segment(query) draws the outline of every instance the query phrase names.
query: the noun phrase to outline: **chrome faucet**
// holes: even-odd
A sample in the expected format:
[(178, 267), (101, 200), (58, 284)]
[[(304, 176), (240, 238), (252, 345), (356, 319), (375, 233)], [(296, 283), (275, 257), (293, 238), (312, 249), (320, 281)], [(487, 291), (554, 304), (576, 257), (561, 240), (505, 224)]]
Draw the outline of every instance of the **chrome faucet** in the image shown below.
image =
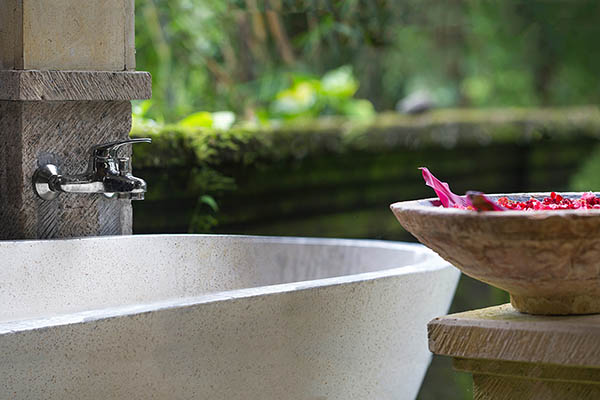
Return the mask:
[(37, 169), (33, 176), (33, 184), (36, 195), (45, 200), (53, 200), (61, 193), (100, 193), (109, 198), (113, 198), (137, 200), (143, 200), (147, 187), (146, 182), (142, 179), (135, 177), (131, 174), (131, 162), (129, 157), (118, 157), (118, 149), (128, 144), (141, 143), (150, 143), (152, 139), (146, 138), (131, 139), (97, 145), (91, 148), (91, 156), (87, 172), (75, 175), (60, 175), (57, 165), (47, 164)]

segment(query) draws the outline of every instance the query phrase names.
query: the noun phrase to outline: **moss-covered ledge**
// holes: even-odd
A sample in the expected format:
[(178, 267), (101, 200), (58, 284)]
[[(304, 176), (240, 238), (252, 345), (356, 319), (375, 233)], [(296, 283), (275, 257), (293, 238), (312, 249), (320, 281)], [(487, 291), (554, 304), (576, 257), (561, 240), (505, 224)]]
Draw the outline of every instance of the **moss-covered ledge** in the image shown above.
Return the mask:
[(279, 126), (265, 127), (261, 126), (237, 127), (223, 131), (206, 128), (191, 128), (174, 125), (163, 125), (135, 123), (132, 132), (133, 137), (153, 137), (154, 146), (141, 146), (136, 149), (136, 167), (217, 164), (224, 162), (242, 162), (247, 164), (260, 160), (279, 160), (291, 157), (296, 159), (323, 154), (362, 151), (373, 152), (388, 151), (398, 148), (413, 149), (431, 146), (449, 148), (465, 144), (486, 145), (497, 143), (525, 143), (535, 141), (547, 136), (583, 135), (596, 137), (600, 136), (600, 108), (596, 106), (572, 108), (523, 109), (519, 108), (489, 109), (442, 109), (415, 116), (392, 113), (384, 113), (367, 122), (340, 117), (330, 117)]
[(423, 183), (416, 168), (427, 165), (458, 192), (477, 190), (488, 192), (508, 191), (567, 190), (573, 175), (590, 156), (600, 137), (600, 110), (596, 107), (536, 109), (439, 110), (415, 116), (386, 113), (366, 123), (343, 118), (325, 118), (274, 127), (237, 127), (224, 131), (201, 128), (194, 129), (176, 125), (134, 124), (133, 136), (154, 138), (152, 146), (135, 146), (133, 159), (136, 173), (148, 180), (149, 188), (145, 202), (135, 202), (134, 231), (138, 233), (173, 232), (219, 232), (280, 235), (357, 237), (409, 239), (387, 208), (391, 202), (428, 196), (432, 193)]

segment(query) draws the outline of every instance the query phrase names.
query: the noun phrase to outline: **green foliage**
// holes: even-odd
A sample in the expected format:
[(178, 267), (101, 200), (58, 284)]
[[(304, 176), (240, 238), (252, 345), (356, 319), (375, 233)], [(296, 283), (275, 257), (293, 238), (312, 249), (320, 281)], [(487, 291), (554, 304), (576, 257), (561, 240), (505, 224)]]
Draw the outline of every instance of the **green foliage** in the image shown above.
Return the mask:
[(321, 79), (307, 76), (292, 76), (293, 82), (291, 86), (279, 92), (266, 110), (259, 112), (262, 120), (266, 122), (271, 119), (283, 119), (288, 120), (298, 118), (314, 118), (326, 115), (343, 115), (356, 118), (370, 118), (374, 116), (374, 108), (368, 100), (353, 99), (359, 85), (353, 74), (350, 66), (344, 66), (326, 73)]
[[(493, 1), (487, 0), (461, 0), (450, 2), (438, 0), (358, 0), (336, 1), (302, 0), (136, 0), (136, 37), (138, 68), (152, 72), (154, 79), (154, 99), (147, 113), (153, 120), (173, 122), (198, 111), (230, 111), (235, 113), (238, 122), (273, 117), (285, 119), (318, 115), (369, 115), (371, 106), (365, 101), (337, 101), (340, 97), (348, 99), (352, 90), (354, 98), (368, 100), (378, 111), (393, 109), (397, 101), (411, 92), (426, 89), (440, 106), (543, 106), (600, 103), (600, 89), (596, 75), (600, 69), (600, 53), (595, 50), (600, 31), (597, 16), (600, 12), (600, 3), (594, 0), (576, 1), (565, 7), (564, 3), (542, 0)], [(339, 79), (345, 82), (343, 92), (327, 91), (328, 81)]]
[(575, 175), (571, 178), (570, 189), (574, 191), (586, 191), (600, 192), (600, 144), (594, 150), (591, 156), (586, 160), (584, 162)]
[(180, 127), (187, 128), (211, 128), (213, 125), (213, 118), (211, 112), (202, 111), (198, 112), (189, 115), (177, 123)]

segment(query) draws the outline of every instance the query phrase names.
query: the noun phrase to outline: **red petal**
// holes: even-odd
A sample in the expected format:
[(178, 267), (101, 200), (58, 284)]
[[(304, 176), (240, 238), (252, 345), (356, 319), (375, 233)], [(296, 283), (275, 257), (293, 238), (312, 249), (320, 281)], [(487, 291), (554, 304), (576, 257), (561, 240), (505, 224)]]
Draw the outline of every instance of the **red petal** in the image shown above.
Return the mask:
[(508, 209), (494, 202), (486, 197), (482, 192), (469, 191), (465, 194), (468, 200), (471, 204), (470, 204), (475, 210), (480, 211), (503, 211)]

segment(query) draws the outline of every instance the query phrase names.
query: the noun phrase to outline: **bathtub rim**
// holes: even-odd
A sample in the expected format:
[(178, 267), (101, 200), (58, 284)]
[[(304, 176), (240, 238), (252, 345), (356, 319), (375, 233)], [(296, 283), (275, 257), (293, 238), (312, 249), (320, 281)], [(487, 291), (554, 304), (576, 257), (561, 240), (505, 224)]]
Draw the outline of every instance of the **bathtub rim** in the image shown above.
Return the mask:
[(353, 239), (271, 236), (214, 234), (150, 234), (148, 235), (133, 235), (90, 237), (44, 240), (28, 240), (0, 241), (0, 249), (4, 244), (17, 243), (26, 243), (30, 244), (60, 241), (121, 240), (129, 238), (159, 238), (164, 237), (175, 238), (179, 237), (208, 239), (214, 237), (227, 240), (253, 242), (300, 245), (304, 244), (380, 248), (391, 250), (412, 250), (423, 256), (423, 260), (402, 266), (382, 269), (375, 271), (325, 278), (244, 288), (142, 303), (131, 305), (116, 306), (62, 314), (47, 317), (31, 318), (0, 322), (0, 336), (8, 334), (55, 327), (129, 316), (218, 302), (251, 298), (267, 295), (272, 295), (311, 290), (334, 286), (348, 285), (411, 274), (420, 274), (452, 269), (459, 272), (456, 268), (422, 244), (405, 242), (365, 239)]

